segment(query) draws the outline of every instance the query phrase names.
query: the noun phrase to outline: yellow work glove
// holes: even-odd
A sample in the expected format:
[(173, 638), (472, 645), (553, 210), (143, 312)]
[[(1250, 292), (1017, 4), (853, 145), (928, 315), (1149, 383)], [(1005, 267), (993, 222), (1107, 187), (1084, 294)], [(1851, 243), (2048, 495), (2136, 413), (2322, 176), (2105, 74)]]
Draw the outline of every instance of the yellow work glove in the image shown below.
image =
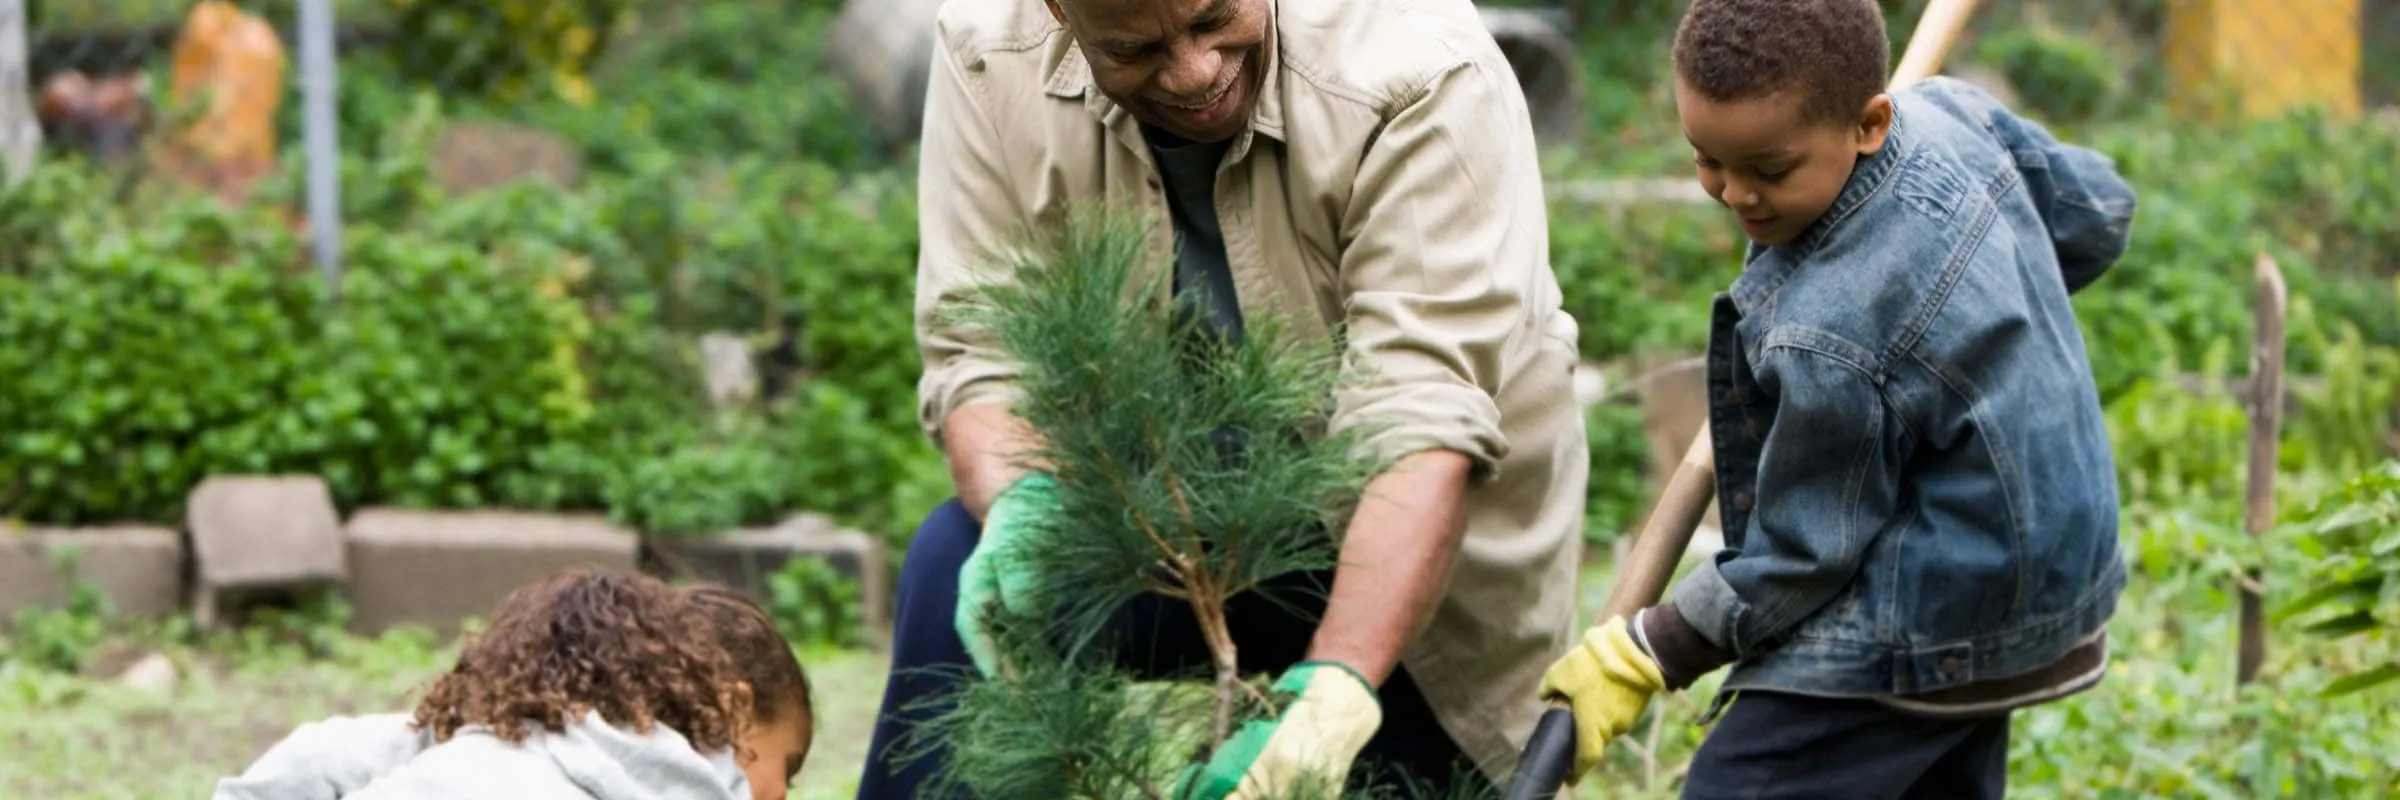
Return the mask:
[(1579, 644), (1548, 667), (1540, 688), (1544, 699), (1565, 699), (1570, 704), (1576, 727), (1577, 754), (1567, 782), (1572, 787), (1600, 761), (1608, 742), (1625, 733), (1639, 718), (1653, 695), (1665, 687), (1660, 665), (1634, 640), (1624, 617), (1613, 617), (1586, 630)]
[(1173, 796), (1181, 800), (1253, 800), (1301, 796), (1294, 791), (1306, 789), (1305, 797), (1340, 797), (1353, 761), (1382, 723), (1378, 697), (1364, 677), (1345, 665), (1329, 662), (1302, 662), (1284, 673), (1272, 687), (1273, 692), (1297, 695), (1277, 718), (1247, 722), (1220, 746), (1206, 765), (1185, 771)]

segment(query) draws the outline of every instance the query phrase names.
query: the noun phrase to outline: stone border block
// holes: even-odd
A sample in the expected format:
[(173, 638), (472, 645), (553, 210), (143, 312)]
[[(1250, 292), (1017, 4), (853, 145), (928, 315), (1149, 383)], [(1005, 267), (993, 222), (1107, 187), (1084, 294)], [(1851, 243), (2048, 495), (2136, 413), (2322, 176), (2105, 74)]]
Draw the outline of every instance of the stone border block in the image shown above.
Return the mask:
[(360, 511), (348, 525), (349, 591), (354, 610), (352, 631), (372, 636), (405, 624), (423, 625), (445, 639), (456, 634), (469, 616), (486, 616), (513, 590), (566, 569), (582, 566), (629, 570), (637, 568), (639, 538), (596, 514), (546, 514), (498, 510), (438, 511), (374, 507)]
[(795, 513), (773, 527), (743, 529), (710, 536), (649, 539), (646, 543), (647, 566), (672, 578), (695, 578), (723, 584), (766, 604), (771, 599), (769, 578), (791, 560), (805, 558), (821, 559), (858, 586), (862, 627), (870, 644), (881, 648), (889, 639), (890, 599), (888, 559), (882, 540), (866, 533), (841, 529), (831, 517), (814, 512)]
[(347, 576), (340, 517), (325, 481), (315, 476), (271, 476), (225, 475), (206, 478), (187, 496), (186, 527), (190, 533), (199, 583), (208, 588), (275, 586), (341, 581)]
[[(142, 618), (163, 618), (180, 610), (183, 598), (185, 546), (181, 535), (172, 529), (130, 525), (87, 528), (0, 528), (0, 627), (6, 626), (18, 610), (30, 607), (62, 607), (70, 601), (75, 577), (93, 582), (123, 616)], [(62, 573), (52, 557), (68, 547), (78, 551), (74, 573)]]

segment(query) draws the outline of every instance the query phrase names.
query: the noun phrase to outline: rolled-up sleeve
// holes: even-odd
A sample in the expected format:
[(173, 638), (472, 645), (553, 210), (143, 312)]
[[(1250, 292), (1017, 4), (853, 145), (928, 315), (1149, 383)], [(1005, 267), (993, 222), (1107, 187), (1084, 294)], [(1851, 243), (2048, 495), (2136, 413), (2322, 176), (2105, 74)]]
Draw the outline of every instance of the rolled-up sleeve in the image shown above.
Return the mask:
[(1870, 547), (1895, 518), (1899, 504), (1899, 472), (1905, 460), (1898, 421), (1869, 376), (1844, 361), (1813, 350), (1791, 347), (1770, 347), (1759, 371), (1762, 385), (1772, 383), (1779, 402), (1761, 449), (1754, 496), (1759, 499), (1737, 550), (1726, 550), (1692, 570), (1678, 585), (1673, 598), (1678, 611), (1705, 639), (1739, 657), (1749, 655), (1828, 603), (1850, 584)]
[(1512, 79), (1483, 66), (1461, 64), (1431, 79), (1425, 90), (1402, 105), (1364, 156), (1343, 226), (1346, 241), (1341, 260), (1349, 382), (1339, 394), (1334, 427), (1364, 433), (1368, 456), (1388, 463), (1415, 452), (1450, 449), (1470, 458), (1476, 483), (1494, 479), (1509, 449), (1494, 396), (1504, 380), (1502, 354), (1509, 338), (1524, 330), (1526, 289), (1537, 284), (1532, 273), (1547, 269), (1544, 209), (1536, 153)]
[(973, 404), (1006, 401), (1012, 394), (1017, 368), (1002, 355), (995, 340), (986, 332), (951, 320), (951, 313), (1000, 262), (992, 256), (1021, 232), (1022, 215), (1006, 180), (999, 129), (987, 112), (980, 75), (971, 74), (945, 42), (937, 42), (930, 69), (919, 154), (918, 197), (919, 250), (914, 314), (917, 346), (923, 367), (919, 382), (919, 421), (926, 434), (940, 445), (944, 421), (957, 409)]

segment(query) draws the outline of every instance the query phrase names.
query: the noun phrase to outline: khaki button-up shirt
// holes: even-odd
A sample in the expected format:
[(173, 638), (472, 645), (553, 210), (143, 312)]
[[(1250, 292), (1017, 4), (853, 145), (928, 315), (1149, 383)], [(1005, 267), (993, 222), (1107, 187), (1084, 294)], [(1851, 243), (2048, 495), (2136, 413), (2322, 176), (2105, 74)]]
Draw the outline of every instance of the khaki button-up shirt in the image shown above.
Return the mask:
[[(1347, 358), (1370, 367), (1369, 380), (1336, 398), (1334, 425), (1373, 418), (1381, 429), (1370, 445), (1380, 458), (1439, 448), (1463, 453), (1475, 463), (1465, 542), (1428, 628), (1401, 659), (1449, 733), (1494, 781), (1505, 780), (1542, 709), (1537, 688), (1545, 667), (1571, 643), (1588, 460), (1583, 418), (1571, 391), (1577, 335), (1547, 258), (1546, 204), (1527, 108), (1509, 67), (1469, 0), (1279, 0), (1252, 124), (1234, 140), (1217, 175), (1215, 202), (1241, 308), (1270, 310), (1323, 334), (1342, 324)], [(938, 443), (944, 418), (963, 405), (1009, 400), (1015, 370), (990, 341), (938, 322), (936, 314), (978, 279), (990, 253), (1085, 202), (1133, 203), (1154, 211), (1158, 264), (1172, 263), (1167, 202), (1137, 121), (1097, 91), (1080, 50), (1036, 0), (957, 0), (940, 11), (920, 155), (920, 261), (916, 311), (922, 362), (920, 422)]]

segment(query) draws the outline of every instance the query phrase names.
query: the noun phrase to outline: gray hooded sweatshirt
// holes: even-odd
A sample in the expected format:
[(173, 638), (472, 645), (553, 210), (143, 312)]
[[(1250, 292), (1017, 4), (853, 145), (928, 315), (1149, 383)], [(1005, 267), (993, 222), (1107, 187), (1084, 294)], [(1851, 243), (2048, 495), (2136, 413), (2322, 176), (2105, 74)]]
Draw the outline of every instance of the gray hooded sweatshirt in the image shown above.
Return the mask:
[(628, 727), (608, 726), (595, 712), (557, 734), (535, 728), (521, 744), (503, 743), (482, 726), (464, 727), (447, 742), (433, 745), (429, 734), (411, 730), (407, 713), (335, 718), (300, 726), (239, 775), (219, 781), (212, 800), (403, 800), (507, 798), (578, 800), (749, 800), (748, 781), (729, 748), (705, 754), (694, 749), (680, 733), (660, 725), (644, 736)]

